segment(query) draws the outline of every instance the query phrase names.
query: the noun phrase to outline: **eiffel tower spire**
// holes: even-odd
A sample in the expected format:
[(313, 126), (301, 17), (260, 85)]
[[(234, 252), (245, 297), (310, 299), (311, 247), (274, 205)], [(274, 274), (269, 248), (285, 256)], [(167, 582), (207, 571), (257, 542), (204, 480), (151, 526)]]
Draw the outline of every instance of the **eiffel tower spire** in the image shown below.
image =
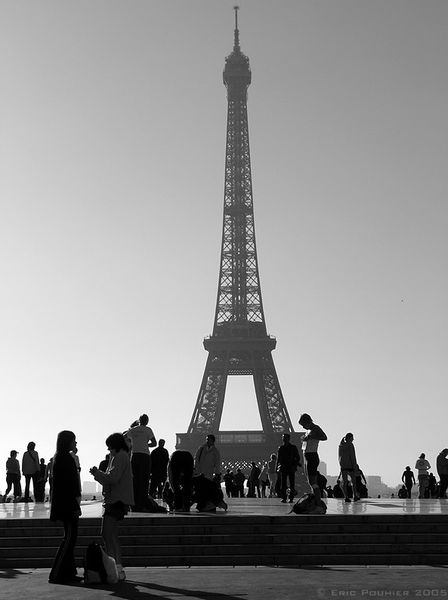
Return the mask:
[[(251, 82), (249, 59), (241, 52), (238, 25), (238, 7), (234, 7), (235, 13), (234, 47), (226, 59), (222, 78), (227, 90), (227, 122), (222, 243), (216, 308), (212, 335), (203, 341), (208, 357), (196, 404), (187, 434), (177, 434), (177, 447), (194, 450), (208, 432), (217, 435), (223, 457), (228, 460), (244, 458), (254, 460), (259, 456), (265, 459), (281, 442), (281, 433), (293, 431), (276, 372), (271, 353), (276, 348), (276, 340), (267, 334), (261, 291), (256, 247), (247, 105), (247, 90)], [(252, 376), (262, 425), (262, 432), (219, 432), (228, 376)]]

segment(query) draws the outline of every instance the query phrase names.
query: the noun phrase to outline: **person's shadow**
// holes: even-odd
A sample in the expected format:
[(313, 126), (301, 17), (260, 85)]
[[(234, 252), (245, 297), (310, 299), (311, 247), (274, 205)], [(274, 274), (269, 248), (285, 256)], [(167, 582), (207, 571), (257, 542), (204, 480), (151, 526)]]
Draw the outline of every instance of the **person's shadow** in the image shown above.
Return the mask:
[[(236, 596), (218, 592), (212, 592), (208, 590), (201, 590), (193, 589), (189, 590), (178, 587), (166, 586), (155, 583), (142, 582), (126, 580), (114, 586), (106, 585), (93, 585), (88, 587), (96, 590), (103, 589), (111, 592), (107, 597), (116, 598), (122, 598), (128, 600), (148, 600), (152, 599), (163, 600), (171, 600), (174, 595), (182, 597), (190, 597), (206, 600), (241, 600), (244, 593), (240, 595)], [(161, 595), (165, 592), (167, 596)]]
[(23, 575), (23, 571), (17, 569), (6, 567), (4, 568), (0, 568), (0, 579), (13, 579), (18, 577), (21, 575)]

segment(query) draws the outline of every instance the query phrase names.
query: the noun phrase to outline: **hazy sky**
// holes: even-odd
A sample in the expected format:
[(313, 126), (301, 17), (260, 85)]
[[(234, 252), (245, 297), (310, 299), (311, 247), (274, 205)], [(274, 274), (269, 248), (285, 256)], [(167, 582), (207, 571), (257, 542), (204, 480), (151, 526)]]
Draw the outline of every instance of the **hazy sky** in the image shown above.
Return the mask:
[[(22, 454), (31, 439), (46, 460), (53, 453), (58, 430), (74, 429), (86, 481), (88, 467), (103, 458), (107, 434), (127, 427), (141, 412), (148, 412), (156, 437), (164, 437), (171, 452), (177, 432), (186, 432), (194, 408), (207, 356), (201, 342), (212, 330), (217, 289), (221, 238), (227, 98), (221, 71), (233, 45), (233, 0), (0, 0), (0, 395), (3, 412), (0, 447), (2, 465), (13, 447)], [(262, 292), (268, 331), (278, 339), (273, 357), (293, 425), (302, 411), (310, 412), (329, 435), (320, 452), (330, 474), (337, 474), (337, 444), (346, 432), (353, 431), (359, 463), (366, 474), (380, 474), (387, 483), (396, 485), (406, 464), (412, 467), (422, 451), (434, 466), (436, 454), (447, 445), (448, 335), (448, 216), (446, 192), (448, 146), (447, 1), (438, 0), (241, 0), (239, 18), (241, 49), (250, 59), (252, 75), (248, 104), (256, 230)], [(221, 429), (259, 429), (260, 422), (251, 379), (230, 378)]]

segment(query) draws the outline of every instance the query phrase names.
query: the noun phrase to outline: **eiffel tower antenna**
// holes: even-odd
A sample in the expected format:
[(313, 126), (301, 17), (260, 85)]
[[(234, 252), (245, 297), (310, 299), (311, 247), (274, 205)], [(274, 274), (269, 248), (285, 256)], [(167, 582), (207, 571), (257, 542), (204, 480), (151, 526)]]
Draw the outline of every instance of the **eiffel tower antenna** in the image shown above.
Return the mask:
[(238, 49), (239, 51), (239, 39), (238, 20), (238, 16), (239, 6), (234, 6), (235, 15), (235, 19), (234, 40), (234, 51)]
[[(195, 451), (209, 432), (215, 434), (225, 464), (233, 466), (246, 466), (252, 460), (265, 460), (281, 443), (281, 433), (293, 433), (293, 428), (284, 400), (271, 353), (276, 348), (276, 340), (267, 334), (260, 283), (255, 235), (247, 106), (247, 90), (251, 82), (251, 73), (248, 57), (241, 52), (239, 44), (238, 7), (235, 6), (234, 48), (230, 55), (226, 57), (223, 77), (228, 99), (225, 167), (224, 207), (220, 266), (213, 334), (203, 341), (208, 357), (194, 411), (186, 434), (177, 434), (177, 448)], [(219, 431), (228, 376), (251, 376), (253, 381), (263, 431)]]

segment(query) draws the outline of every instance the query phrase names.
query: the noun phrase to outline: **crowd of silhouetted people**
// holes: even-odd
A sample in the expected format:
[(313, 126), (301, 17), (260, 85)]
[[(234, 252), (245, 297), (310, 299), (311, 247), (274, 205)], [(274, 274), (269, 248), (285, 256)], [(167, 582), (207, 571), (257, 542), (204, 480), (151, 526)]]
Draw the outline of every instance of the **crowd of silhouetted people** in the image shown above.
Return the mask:
[[(296, 484), (297, 471), (302, 468), (312, 496), (320, 501), (322, 497), (341, 499), (346, 502), (356, 502), (368, 496), (367, 481), (357, 461), (353, 433), (345, 433), (338, 446), (340, 473), (335, 484), (330, 487), (326, 478), (319, 470), (318, 445), (328, 439), (321, 427), (314, 422), (309, 414), (303, 413), (298, 422), (307, 431), (302, 437), (301, 451), (292, 443), (290, 433), (282, 434), (282, 444), (263, 462), (252, 461), (247, 472), (243, 468), (221, 470), (221, 458), (214, 434), (209, 433), (194, 454), (186, 450), (175, 450), (170, 456), (163, 439), (156, 440), (147, 415), (143, 414), (122, 433), (112, 433), (105, 441), (107, 454), (99, 464), (88, 469), (91, 476), (102, 485), (103, 509), (101, 533), (106, 553), (113, 558), (118, 580), (125, 579), (119, 539), (119, 522), (130, 512), (188, 512), (196, 504), (196, 511), (212, 513), (219, 509), (227, 510), (223, 489), (227, 498), (277, 498), (282, 502), (293, 502), (297, 495)], [(50, 519), (62, 522), (64, 529), (64, 538), (58, 550), (49, 578), (49, 583), (64, 583), (78, 580), (74, 557), (81, 506), (82, 489), (80, 475), (81, 469), (74, 431), (64, 430), (57, 435), (55, 455), (46, 462), (37, 452), (35, 442), (29, 442), (20, 463), (17, 450), (12, 450), (6, 462), (6, 489), (0, 500), (4, 502), (32, 502), (41, 503), (50, 500)], [(398, 492), (398, 498), (411, 499), (413, 486), (418, 486), (418, 498), (445, 498), (448, 485), (448, 449), (444, 448), (436, 458), (437, 479), (431, 470), (431, 465), (424, 454), (420, 455), (415, 464), (417, 478), (409, 465), (402, 474), (402, 486)], [(49, 486), (49, 496), (45, 496), (47, 481)], [(26, 483), (22, 493), (22, 475)]]

